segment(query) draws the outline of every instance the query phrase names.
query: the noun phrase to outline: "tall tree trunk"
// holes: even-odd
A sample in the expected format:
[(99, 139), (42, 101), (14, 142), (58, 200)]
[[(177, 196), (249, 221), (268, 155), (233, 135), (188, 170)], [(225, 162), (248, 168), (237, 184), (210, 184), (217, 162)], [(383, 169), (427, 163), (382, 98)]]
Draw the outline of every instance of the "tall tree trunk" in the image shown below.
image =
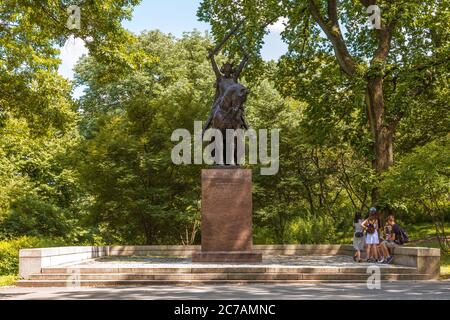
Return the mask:
[[(385, 109), (383, 97), (383, 80), (382, 75), (376, 75), (367, 77), (367, 83), (366, 102), (370, 124), (374, 141), (373, 151), (374, 155), (373, 167), (378, 175), (387, 170), (393, 163), (393, 136), (400, 118), (396, 119), (389, 124), (382, 122), (386, 121), (384, 113)], [(308, 0), (308, 8), (310, 13), (330, 41), (333, 46), (336, 58), (339, 65), (346, 75), (352, 78), (356, 75), (357, 65), (346, 45), (339, 23), (338, 13), (337, 9), (338, 1), (334, 0), (327, 0), (327, 16), (324, 15), (320, 9), (324, 1)], [(397, 8), (391, 18), (389, 22), (384, 22), (379, 29), (374, 30), (377, 40), (377, 47), (371, 62), (371, 66), (378, 70), (377, 65), (382, 65), (386, 60), (390, 51), (393, 31), (400, 16), (403, 11)], [(372, 204), (375, 206), (379, 199), (379, 190), (375, 186), (372, 191)], [(376, 4), (376, 0), (360, 0), (361, 4), (365, 7)]]
[[(389, 168), (393, 163), (393, 137), (395, 130), (395, 126), (383, 124), (385, 109), (383, 95), (383, 81), (381, 76), (376, 77), (370, 78), (369, 77), (367, 87), (367, 97), (366, 102), (368, 110), (369, 121), (374, 141), (373, 144), (373, 150), (374, 158), (372, 162), (373, 168), (378, 175), (389, 169)], [(379, 191), (377, 187), (372, 188), (372, 205), (376, 205), (379, 199)]]

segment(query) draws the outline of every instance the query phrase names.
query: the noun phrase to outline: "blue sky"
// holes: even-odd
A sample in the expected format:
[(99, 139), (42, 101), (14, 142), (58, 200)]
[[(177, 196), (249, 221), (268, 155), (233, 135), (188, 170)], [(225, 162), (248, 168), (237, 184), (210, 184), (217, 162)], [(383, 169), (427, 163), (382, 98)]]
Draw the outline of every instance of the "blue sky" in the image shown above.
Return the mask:
[[(165, 33), (171, 33), (177, 37), (181, 36), (184, 31), (191, 31), (195, 29), (202, 31), (210, 30), (209, 24), (198, 21), (196, 14), (198, 8), (200, 4), (200, 0), (166, 0), (162, 1), (154, 0), (143, 0), (141, 4), (135, 8), (132, 21), (124, 21), (123, 26), (129, 30), (136, 33), (146, 30), (158, 29)], [(281, 22), (271, 26), (271, 32), (265, 39), (265, 44), (262, 51), (262, 55), (265, 60), (277, 59), (287, 50), (287, 46), (282, 42), (280, 34), (283, 26)]]
[[(179, 38), (184, 31), (191, 31), (195, 29), (202, 31), (210, 30), (210, 26), (197, 20), (196, 12), (199, 6), (200, 0), (143, 0), (139, 6), (135, 7), (131, 21), (124, 21), (123, 26), (127, 29), (135, 33), (139, 33), (145, 30), (149, 30), (158, 29), (165, 33), (170, 33)], [(72, 68), (81, 56), (88, 53), (83, 43), (80, 39), (69, 39), (66, 44), (61, 50), (61, 55), (62, 63), (59, 69), (60, 74), (69, 79), (73, 79), (73, 73)], [(262, 50), (262, 55), (265, 60), (277, 59), (287, 50), (287, 46), (281, 40), (280, 33), (283, 28), (281, 21), (270, 27), (271, 33), (265, 37), (265, 44)], [(80, 88), (74, 95), (78, 97), (81, 93)]]
[(159, 29), (166, 33), (171, 33), (176, 36), (181, 36), (182, 32), (186, 31), (190, 31), (194, 29), (203, 30), (209, 30), (209, 24), (197, 21), (196, 12), (200, 2), (199, 0), (166, 0), (162, 1), (156, 0), (143, 0), (139, 6), (135, 7), (132, 21), (124, 21), (123, 26), (129, 30), (138, 33), (144, 30), (148, 30)]

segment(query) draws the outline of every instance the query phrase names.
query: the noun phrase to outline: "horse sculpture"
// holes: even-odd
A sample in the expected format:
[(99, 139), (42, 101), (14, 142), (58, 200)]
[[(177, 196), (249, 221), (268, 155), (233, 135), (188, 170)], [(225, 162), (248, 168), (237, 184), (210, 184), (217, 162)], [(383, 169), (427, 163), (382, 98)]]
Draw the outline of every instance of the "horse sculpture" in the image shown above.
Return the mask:
[[(249, 90), (241, 84), (233, 84), (228, 87), (222, 97), (219, 98), (216, 102), (211, 113), (210, 122), (213, 129), (219, 130), (222, 135), (222, 152), (223, 158), (218, 162), (216, 158), (216, 164), (220, 165), (225, 164), (229, 165), (238, 163), (237, 144), (236, 136), (233, 141), (227, 141), (227, 130), (248, 129), (248, 125), (246, 122), (244, 115), (244, 106)], [(234, 143), (233, 156), (228, 156), (229, 151), (227, 146), (231, 143)], [(215, 137), (213, 137), (213, 141), (215, 141)]]
[(223, 95), (217, 102), (212, 113), (212, 127), (221, 131), (224, 136), (227, 129), (248, 129), (248, 126), (244, 117), (244, 106), (249, 90), (241, 84), (236, 83), (228, 87)]

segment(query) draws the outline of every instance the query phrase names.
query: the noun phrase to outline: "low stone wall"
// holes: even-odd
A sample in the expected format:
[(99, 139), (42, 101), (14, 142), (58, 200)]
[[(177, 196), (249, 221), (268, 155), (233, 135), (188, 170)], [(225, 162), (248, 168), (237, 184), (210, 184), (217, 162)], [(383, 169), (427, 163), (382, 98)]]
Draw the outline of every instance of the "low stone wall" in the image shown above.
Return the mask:
[(393, 263), (400, 265), (414, 267), (418, 269), (419, 273), (429, 275), (431, 279), (438, 279), (440, 274), (440, 249), (433, 248), (413, 247), (397, 247), (392, 249), (392, 251), (394, 258)]
[[(29, 249), (21, 249), (19, 255), (19, 273), (21, 278), (28, 278), (29, 274), (40, 273), (41, 268), (55, 266), (70, 263), (76, 263), (95, 258), (107, 256), (173, 256), (190, 257), (194, 253), (202, 251), (200, 246), (178, 246), (165, 245), (161, 246), (97, 246), (45, 248)], [(394, 264), (417, 268), (420, 273), (428, 275), (430, 279), (437, 279), (439, 276), (440, 264), (440, 250), (431, 248), (398, 247), (393, 249), (394, 257)], [(287, 255), (354, 255), (354, 250), (352, 245), (253, 245), (253, 251), (264, 256)]]
[[(354, 253), (352, 245), (253, 245), (253, 252), (265, 255), (348, 255)], [(109, 255), (114, 256), (143, 256), (147, 255), (162, 256), (175, 256), (190, 257), (194, 253), (201, 252), (201, 246), (162, 245), (163, 246), (113, 246), (109, 247)]]
[(176, 245), (155, 245), (153, 246), (113, 246), (109, 247), (110, 256), (145, 256), (149, 255), (156, 256), (165, 256), (190, 257), (194, 253), (201, 251), (201, 246), (194, 245), (190, 246)]
[(254, 245), (254, 251), (261, 253), (264, 255), (353, 255), (354, 251), (352, 245)]
[(89, 246), (82, 246), (78, 247), (65, 247), (45, 248), (23, 249), (19, 250), (19, 274), (21, 278), (26, 278), (31, 274), (36, 273), (40, 273), (41, 268), (48, 267), (70, 263), (74, 263), (109, 255), (109, 247)]

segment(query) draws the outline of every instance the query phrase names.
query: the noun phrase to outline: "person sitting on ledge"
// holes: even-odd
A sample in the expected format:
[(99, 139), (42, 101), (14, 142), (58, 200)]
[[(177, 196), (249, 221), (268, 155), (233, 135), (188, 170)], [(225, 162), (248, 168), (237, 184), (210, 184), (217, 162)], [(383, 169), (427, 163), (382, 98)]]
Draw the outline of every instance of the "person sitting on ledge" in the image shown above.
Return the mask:
[(409, 241), (408, 237), (406, 233), (395, 221), (395, 217), (392, 214), (387, 217), (385, 228), (386, 239), (382, 242), (387, 248), (391, 249), (397, 247), (406, 243)]
[(380, 254), (381, 258), (379, 259), (379, 263), (384, 263), (389, 264), (393, 261), (393, 257), (390, 253), (388, 248), (386, 244), (387, 239), (391, 238), (390, 237), (390, 232), (387, 232), (386, 228), (385, 227), (383, 231), (381, 227), (381, 222), (379, 219), (378, 221), (380, 229), (379, 234), (384, 234), (384, 238), (383, 240), (380, 236), (380, 240), (382, 240), (378, 246), (378, 250)]

